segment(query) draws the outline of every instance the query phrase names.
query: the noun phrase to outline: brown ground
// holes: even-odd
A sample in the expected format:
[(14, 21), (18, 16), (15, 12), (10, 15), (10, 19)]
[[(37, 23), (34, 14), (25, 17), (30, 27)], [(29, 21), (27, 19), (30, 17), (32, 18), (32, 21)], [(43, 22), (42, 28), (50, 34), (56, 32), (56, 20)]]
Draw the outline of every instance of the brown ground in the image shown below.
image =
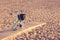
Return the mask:
[[(52, 21), (58, 23), (56, 22), (60, 22), (59, 19), (60, 21), (59, 17), (60, 19), (60, 8), (59, 10), (60, 6), (60, 3), (59, 5), (60, 0), (36, 0), (38, 1), (34, 0), (23, 0), (25, 1), (21, 0), (15, 0), (17, 1), (13, 0), (0, 0), (0, 30), (5, 29), (5, 30), (12, 27), (14, 21), (17, 17), (17, 13), (18, 15), (22, 9), (23, 13), (27, 14), (26, 15), (26, 18), (23, 23), (26, 24), (27, 24), (31, 22), (31, 23), (34, 22), (40, 23), (43, 22), (47, 22)], [(29, 24), (29, 25), (30, 25), (31, 24)]]
[(17, 38), (16, 36), (14, 40), (60, 40), (60, 25), (53, 23), (50, 22), (46, 24), (41, 27), (36, 27), (35, 29), (31, 29), (33, 30), (27, 33), (28, 32), (25, 32), (20, 35), (17, 36)]
[(19, 31), (18, 30), (12, 34), (7, 36), (1, 39), (4, 40), (60, 40), (60, 25), (59, 25), (55, 23), (48, 22), (46, 23), (42, 23), (38, 25), (34, 26), (31, 27), (23, 30)]
[[(39, 23), (46, 23), (46, 22), (51, 22), (60, 25), (60, 0), (0, 0), (0, 32), (1, 30), (6, 30), (9, 29), (13, 27), (13, 22), (14, 22), (14, 20), (17, 18), (17, 14), (19, 14), (22, 9), (23, 13), (26, 14), (26, 17), (25, 20), (23, 21), (24, 25), (26, 27), (26, 26), (29, 27), (29, 26), (33, 26), (33, 25), (39, 24)], [(55, 28), (58, 28), (58, 26), (55, 26)], [(50, 26), (48, 26), (48, 30)], [(54, 29), (54, 27), (52, 29)], [(43, 31), (44, 29), (42, 30)], [(48, 32), (47, 35), (48, 35)], [(51, 25), (52, 26), (52, 25)], [(60, 27), (59, 27), (60, 28)], [(55, 31), (54, 31), (55, 32)], [(56, 34), (57, 34), (57, 33)]]

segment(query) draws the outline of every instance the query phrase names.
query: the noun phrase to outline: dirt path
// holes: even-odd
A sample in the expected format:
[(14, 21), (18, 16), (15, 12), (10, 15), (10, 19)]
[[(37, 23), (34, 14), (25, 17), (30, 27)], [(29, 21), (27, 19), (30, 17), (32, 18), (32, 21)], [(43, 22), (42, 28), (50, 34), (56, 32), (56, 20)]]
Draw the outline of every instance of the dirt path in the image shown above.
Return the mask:
[(13, 38), (17, 37), (15, 36), (22, 34), (20, 33), (31, 31), (31, 29), (33, 29), (40, 26), (41, 28), (41, 26), (47, 24), (45, 23), (41, 23), (41, 24), (34, 26), (28, 28), (21, 31), (18, 30), (14, 32), (15, 31), (11, 31), (3, 34), (5, 35), (7, 36), (5, 36), (1, 39), (0, 40), (13, 40)]

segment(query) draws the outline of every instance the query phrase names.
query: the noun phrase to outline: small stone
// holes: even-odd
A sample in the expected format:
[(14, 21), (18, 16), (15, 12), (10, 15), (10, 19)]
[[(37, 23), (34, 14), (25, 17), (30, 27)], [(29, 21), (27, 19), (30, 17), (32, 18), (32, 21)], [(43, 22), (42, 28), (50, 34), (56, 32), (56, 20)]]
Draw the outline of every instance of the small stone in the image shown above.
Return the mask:
[(12, 15), (12, 13), (9, 14)]

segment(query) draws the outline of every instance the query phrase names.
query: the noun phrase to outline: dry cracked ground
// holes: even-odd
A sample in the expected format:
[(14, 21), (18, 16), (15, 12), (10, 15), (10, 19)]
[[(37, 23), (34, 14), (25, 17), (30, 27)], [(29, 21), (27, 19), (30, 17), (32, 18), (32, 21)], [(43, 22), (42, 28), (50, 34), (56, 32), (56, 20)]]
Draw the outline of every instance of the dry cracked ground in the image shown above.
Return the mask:
[[(29, 27), (29, 26), (32, 26), (37, 24), (40, 24), (40, 23), (48, 23), (46, 25), (42, 26), (42, 28), (38, 28), (31, 31), (32, 33), (29, 34), (28, 32), (27, 34), (24, 33), (24, 34), (22, 34), (22, 36), (20, 35), (15, 38), (15, 39), (12, 39), (12, 40), (24, 40), (25, 39), (25, 40), (60, 40), (60, 0), (0, 0), (0, 32), (1, 30), (8, 30), (11, 29), (13, 27), (13, 22), (14, 22), (14, 20), (17, 18), (17, 15), (21, 12), (21, 9), (25, 15), (26, 14), (26, 17), (24, 21), (21, 22), (25, 25), (23, 25), (23, 29), (24, 27)], [(38, 29), (38, 30), (37, 30)], [(7, 33), (7, 32), (6, 32)], [(31, 35), (30, 34), (31, 34)], [(30, 35), (30, 36), (29, 35)], [(21, 38), (22, 37), (22, 38)]]

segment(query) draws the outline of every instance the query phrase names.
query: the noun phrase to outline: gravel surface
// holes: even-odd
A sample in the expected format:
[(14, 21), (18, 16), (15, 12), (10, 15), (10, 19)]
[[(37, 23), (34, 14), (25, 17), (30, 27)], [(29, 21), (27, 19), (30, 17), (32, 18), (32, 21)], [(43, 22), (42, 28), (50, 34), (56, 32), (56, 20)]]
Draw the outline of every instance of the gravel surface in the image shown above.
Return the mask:
[[(0, 30), (6, 30), (6, 29), (9, 29), (13, 27), (13, 23), (15, 19), (17, 19), (17, 16), (21, 12), (21, 10), (23, 11), (24, 14), (26, 14), (26, 17), (25, 20), (23, 21), (23, 24), (28, 24), (28, 25), (26, 25), (26, 26), (29, 26), (30, 24), (28, 24), (29, 23), (31, 22), (33, 24), (33, 22), (38, 22), (41, 23), (41, 22), (49, 22), (49, 21), (58, 22), (59, 21), (60, 24), (60, 0), (23, 0), (21, 1), (21, 0), (16, 0), (16, 1), (15, 0), (0, 0)], [(24, 25), (25, 26), (25, 25)], [(31, 26), (32, 26), (32, 25)]]
[(25, 15), (26, 13), (26, 18), (25, 19), (22, 23), (22, 25), (23, 27), (28, 26), (26, 27), (30, 26), (41, 23), (47, 22), (47, 24), (42, 26), (41, 28), (39, 27), (35, 29), (34, 28), (31, 32), (20, 34), (22, 35), (17, 36), (14, 40), (60, 40), (60, 32), (59, 34), (60, 30), (60, 24), (59, 26), (60, 22), (60, 0), (15, 0), (17, 1), (13, 0), (0, 0), (0, 31), (4, 30), (8, 30), (12, 28), (13, 27), (13, 23), (16, 18), (17, 20), (17, 16), (21, 11), (22, 10)]
[(27, 33), (22, 33), (22, 34), (17, 36), (14, 40), (60, 40), (60, 25), (59, 25), (55, 23), (47, 22), (47, 24), (42, 26), (43, 27), (38, 27), (34, 29), (31, 29), (33, 30)]

